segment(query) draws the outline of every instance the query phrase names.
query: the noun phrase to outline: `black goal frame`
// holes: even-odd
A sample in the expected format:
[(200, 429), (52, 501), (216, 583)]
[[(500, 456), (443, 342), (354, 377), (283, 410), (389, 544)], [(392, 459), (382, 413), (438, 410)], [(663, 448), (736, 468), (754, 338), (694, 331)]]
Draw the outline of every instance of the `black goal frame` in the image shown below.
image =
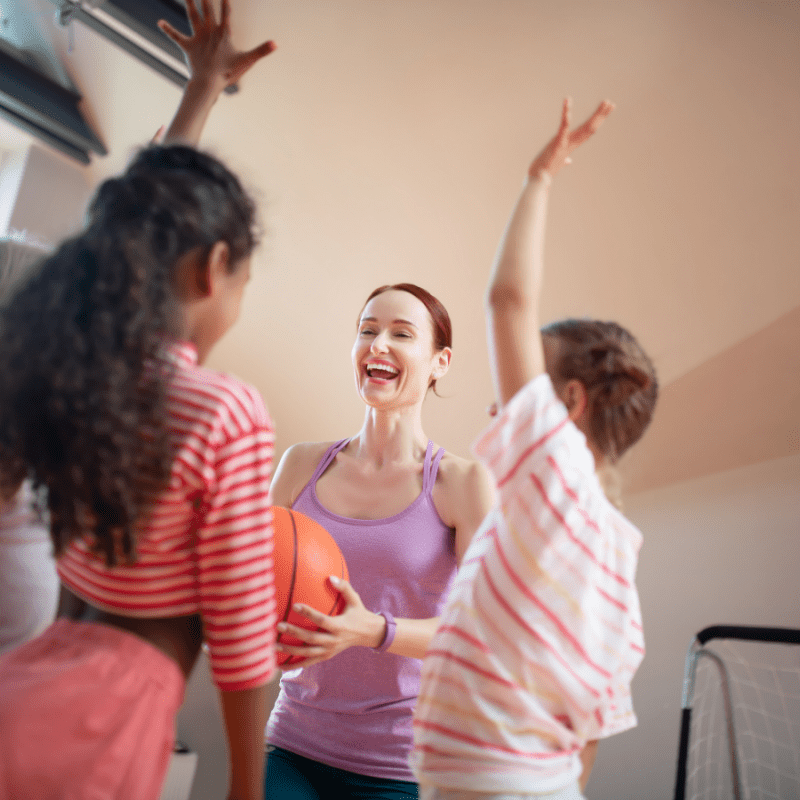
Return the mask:
[(694, 696), (696, 670), (699, 659), (707, 656), (715, 662), (720, 672), (721, 685), (725, 707), (734, 796), (734, 800), (742, 800), (738, 759), (733, 720), (732, 704), (726, 668), (722, 659), (704, 646), (711, 640), (719, 639), (800, 645), (800, 630), (796, 629), (742, 625), (715, 625), (702, 629), (693, 639), (687, 651), (684, 674), (681, 722), (674, 800), (685, 800), (692, 711)]

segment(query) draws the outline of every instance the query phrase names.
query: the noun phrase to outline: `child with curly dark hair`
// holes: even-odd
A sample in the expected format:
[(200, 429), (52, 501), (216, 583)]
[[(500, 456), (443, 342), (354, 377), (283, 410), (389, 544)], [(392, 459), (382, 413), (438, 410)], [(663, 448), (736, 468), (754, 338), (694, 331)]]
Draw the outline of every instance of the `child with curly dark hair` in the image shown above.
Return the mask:
[[(0, 798), (100, 797), (143, 800), (158, 798), (172, 748), (175, 715), (203, 639), (208, 644), (213, 677), (219, 689), (231, 761), (229, 800), (260, 800), (263, 795), (264, 745), (268, 682), (274, 670), (275, 610), (269, 492), (273, 447), (272, 424), (260, 396), (251, 386), (201, 366), (212, 346), (236, 320), (255, 245), (255, 206), (237, 179), (219, 160), (187, 146), (144, 149), (122, 177), (103, 183), (90, 206), (85, 231), (62, 245), (0, 313), (0, 504), (31, 484), (44, 490), (62, 587), (60, 619), (38, 638), (0, 658), (0, 735), (5, 745), (0, 767)], [(192, 39), (191, 76), (166, 141), (188, 140), (183, 119), (206, 118), (219, 94), (275, 48), (271, 41), (241, 52), (230, 44), (230, 1), (222, 0), (220, 22), (215, 23), (210, 0), (201, 0), (204, 24), (192, 2), (187, 9), (197, 34)]]
[(260, 798), (262, 791), (267, 684), (274, 670), (275, 611), (269, 491), (273, 445), (272, 424), (259, 393), (241, 381), (201, 366), (211, 348), (236, 320), (256, 242), (254, 205), (236, 177), (217, 159), (184, 145), (143, 149), (123, 176), (103, 183), (90, 206), (85, 229), (46, 258), (0, 313), (0, 494), (8, 500), (27, 478), (44, 489), (62, 589), (61, 617), (37, 638), (0, 657), (0, 736), (5, 745), (0, 767), (0, 798), (101, 797), (144, 800), (158, 797), (172, 750), (175, 714), (183, 699), (184, 686), (205, 637), (222, 703), (231, 755), (231, 798)]

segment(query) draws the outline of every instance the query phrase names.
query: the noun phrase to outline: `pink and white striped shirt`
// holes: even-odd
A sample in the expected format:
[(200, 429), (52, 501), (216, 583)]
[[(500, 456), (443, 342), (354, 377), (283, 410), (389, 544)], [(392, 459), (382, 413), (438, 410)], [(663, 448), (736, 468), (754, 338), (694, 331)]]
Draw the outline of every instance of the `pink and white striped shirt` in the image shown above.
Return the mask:
[(638, 597), (634, 582), (641, 534), (607, 499), (594, 472), (594, 461), (581, 432), (572, 424), (546, 373), (527, 384), (508, 404), (474, 447), (497, 481), (499, 504), (486, 518), (467, 552), (423, 666), (422, 685), (414, 722), (415, 745), (410, 761), (420, 783), (446, 788), (498, 793), (554, 792), (572, 784), (581, 772), (579, 753), (587, 741), (608, 736), (635, 726), (629, 683), (645, 652)]
[(271, 420), (257, 391), (233, 377), (197, 366), (197, 352), (190, 343), (170, 344), (164, 354), (173, 371), (168, 390), (168, 410), (175, 453), (170, 481), (137, 541), (137, 562), (108, 569), (102, 556), (92, 553), (86, 541), (74, 541), (59, 560), (58, 569), (62, 581), (72, 592), (98, 608), (127, 616), (154, 618), (201, 614), (214, 680), (220, 689), (231, 691), (252, 688), (266, 683), (273, 674), (276, 609), (272, 555), (272, 518), (268, 499), (274, 442)]

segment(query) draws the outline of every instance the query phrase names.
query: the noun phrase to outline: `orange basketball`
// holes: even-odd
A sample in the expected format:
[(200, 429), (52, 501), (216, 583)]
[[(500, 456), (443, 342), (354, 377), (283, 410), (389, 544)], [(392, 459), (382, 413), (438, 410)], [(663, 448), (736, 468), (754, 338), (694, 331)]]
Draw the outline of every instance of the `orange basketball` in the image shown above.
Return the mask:
[[(330, 616), (338, 615), (344, 610), (345, 602), (339, 591), (332, 586), (328, 579), (332, 574), (344, 580), (349, 579), (345, 561), (337, 544), (324, 527), (302, 513), (275, 505), (272, 509), (274, 532), (274, 566), (278, 620), (312, 630), (318, 629), (309, 619), (292, 611), (294, 603), (302, 603)], [(277, 656), (278, 664), (284, 666), (302, 663), (303, 658), (279, 652)], [(303, 644), (295, 637), (278, 633), (278, 641), (290, 645)]]

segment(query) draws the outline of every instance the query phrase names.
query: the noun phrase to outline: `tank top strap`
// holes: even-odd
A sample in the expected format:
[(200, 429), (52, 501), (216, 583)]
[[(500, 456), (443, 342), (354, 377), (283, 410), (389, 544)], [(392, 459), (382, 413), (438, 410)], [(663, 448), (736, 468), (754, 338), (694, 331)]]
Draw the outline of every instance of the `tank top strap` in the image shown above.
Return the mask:
[(328, 467), (339, 452), (350, 442), (350, 438), (337, 441), (329, 447), (318, 464), (314, 472), (307, 485), (315, 486), (318, 479)]
[(433, 442), (429, 440), (427, 448), (423, 470), (423, 492), (427, 494), (431, 493), (433, 489), (438, 471), (440, 461), (445, 452), (444, 448), (440, 447), (436, 454), (431, 458)]

